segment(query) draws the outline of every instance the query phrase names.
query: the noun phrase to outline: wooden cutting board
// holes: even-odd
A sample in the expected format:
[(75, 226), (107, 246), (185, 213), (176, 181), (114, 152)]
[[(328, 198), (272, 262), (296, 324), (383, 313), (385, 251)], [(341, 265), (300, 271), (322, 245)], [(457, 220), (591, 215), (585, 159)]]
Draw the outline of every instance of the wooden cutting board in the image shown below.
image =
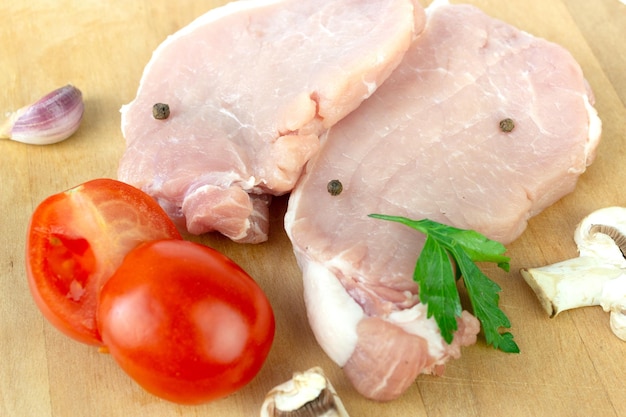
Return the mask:
[(44, 148), (0, 140), (0, 202), (0, 415), (5, 417), (164, 416), (256, 416), (267, 390), (289, 378), (292, 372), (318, 365), (325, 369), (338, 390), (352, 416), (599, 416), (608, 417), (626, 416), (626, 345), (609, 331), (609, 316), (599, 306), (567, 312), (549, 320), (518, 272), (519, 268), (555, 262), (577, 255), (572, 235), (577, 222), (593, 210), (610, 205), (626, 205), (626, 107), (626, 6), (617, 0), (470, 0), (485, 11), (527, 31), (566, 46), (579, 61), (596, 95), (596, 106), (604, 123), (604, 134), (595, 162), (581, 178), (577, 190), (532, 220), (523, 236), (508, 247), (512, 268), (509, 274), (487, 267), (486, 272), (502, 286), (501, 305), (512, 321), (512, 331), (522, 351), (519, 355), (504, 354), (487, 347), (481, 338), (475, 346), (464, 349), (461, 359), (450, 362), (443, 377), (423, 376), (397, 401), (381, 404), (362, 399), (317, 345), (306, 323), (299, 272), (281, 224), (287, 200), (278, 198), (271, 211), (272, 230), (269, 242), (257, 246), (237, 245), (216, 235), (196, 239), (219, 249), (242, 265), (265, 289), (276, 311), (277, 337), (268, 360), (258, 377), (240, 392), (214, 403), (193, 407), (172, 404), (149, 395), (130, 380), (108, 356), (66, 338), (48, 324), (33, 303), (25, 280), (24, 259), (25, 228), (35, 206), (45, 197), (96, 177), (114, 177), (125, 145), (120, 131), (119, 107), (134, 97), (143, 68), (155, 47), (171, 33), (225, 0), (144, 1), (46, 0), (4, 1), (0, 2), (0, 15), (5, 19), (0, 27), (0, 115), (15, 109), (68, 82), (78, 86), (84, 93), (86, 109), (83, 125), (72, 139)]

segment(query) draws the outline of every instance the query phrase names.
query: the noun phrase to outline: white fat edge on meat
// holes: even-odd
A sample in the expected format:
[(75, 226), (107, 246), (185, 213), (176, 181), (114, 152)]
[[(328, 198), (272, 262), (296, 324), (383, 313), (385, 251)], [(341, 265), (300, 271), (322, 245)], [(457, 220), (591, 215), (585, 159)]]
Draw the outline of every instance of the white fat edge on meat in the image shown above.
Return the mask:
[(420, 337), (427, 341), (429, 355), (433, 358), (439, 358), (443, 357), (445, 350), (444, 341), (442, 337), (438, 326), (434, 318), (427, 318), (427, 306), (422, 303), (418, 303), (410, 308), (392, 312), (384, 319), (387, 321), (401, 328), (409, 334), (415, 335)]
[[(145, 67), (141, 78), (139, 84), (137, 96), (139, 96), (144, 84), (145, 75), (149, 73), (153, 63), (158, 59), (160, 52), (166, 49), (177, 40), (193, 32), (197, 28), (219, 20), (227, 16), (240, 12), (253, 9), (259, 7), (264, 7), (283, 2), (286, 0), (238, 0), (210, 10), (197, 18), (174, 33), (167, 36), (165, 40), (153, 51), (151, 58)], [(126, 125), (126, 115), (134, 100), (120, 107), (122, 131)]]
[[(367, 99), (377, 90), (379, 86), (376, 81), (369, 81), (365, 79), (365, 74), (362, 77), (362, 83), (367, 87), (367, 91), (362, 97), (363, 101)], [(382, 52), (377, 55), (376, 64), (377, 66), (383, 63), (387, 60), (387, 56)], [(413, 34), (415, 31), (413, 29)]]
[(364, 312), (360, 305), (351, 297), (334, 274), (325, 266), (317, 262), (309, 260), (304, 261), (299, 257), (303, 275), (304, 296), (309, 324), (315, 335), (317, 341), (331, 359), (339, 366), (344, 366), (354, 351), (358, 341), (357, 326), (364, 316)]
[[(294, 254), (302, 273), (304, 297), (309, 325), (313, 332), (318, 343), (329, 357), (339, 366), (344, 366), (354, 351), (358, 342), (357, 326), (359, 322), (365, 315), (363, 309), (347, 292), (335, 275), (325, 266), (318, 262), (314, 261), (295, 245), (293, 245)], [(300, 194), (300, 188), (296, 187), (292, 192), (289, 198), (288, 207), (284, 217), (284, 228), (292, 244), (294, 240), (291, 234), (295, 222), (296, 208), (299, 204)]]
[[(247, 179), (243, 178), (240, 172), (236, 170), (232, 170), (225, 172), (209, 172), (197, 177), (193, 183), (189, 187), (187, 192), (190, 193), (184, 197), (186, 198), (195, 191), (210, 185), (227, 189), (235, 186), (249, 193), (257, 191), (257, 186), (264, 181), (258, 181), (255, 176), (249, 176)], [(158, 181), (155, 178), (155, 184), (162, 186), (163, 181)]]
[(588, 134), (589, 140), (587, 144), (586, 154), (589, 155), (589, 149), (595, 150), (597, 148), (597, 144), (601, 137), (602, 129), (602, 122), (595, 108), (591, 103), (590, 97), (586, 93), (583, 98), (588, 114), (589, 118), (589, 123)]
[[(259, 183), (255, 177), (254, 176), (250, 176), (247, 181), (240, 181), (238, 184), (243, 190), (250, 191), (254, 189)], [(260, 181), (263, 182), (265, 181)]]

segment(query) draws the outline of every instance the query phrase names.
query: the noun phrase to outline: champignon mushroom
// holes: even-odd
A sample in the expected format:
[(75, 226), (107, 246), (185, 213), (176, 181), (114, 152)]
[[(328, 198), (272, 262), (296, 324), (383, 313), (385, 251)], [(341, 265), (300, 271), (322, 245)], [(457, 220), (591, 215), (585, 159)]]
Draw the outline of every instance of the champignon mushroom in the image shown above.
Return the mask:
[(536, 294), (546, 312), (553, 318), (564, 310), (588, 306), (601, 306), (605, 311), (610, 312), (610, 327), (617, 337), (626, 341), (626, 207), (608, 207), (593, 212), (583, 219), (575, 230), (574, 239), (578, 247), (579, 257), (542, 267), (521, 269), (522, 276)]
[(333, 386), (318, 366), (303, 372), (296, 372), (291, 379), (275, 387), (269, 391), (261, 408), (260, 417), (295, 417), (299, 416), (314, 417), (349, 417)]

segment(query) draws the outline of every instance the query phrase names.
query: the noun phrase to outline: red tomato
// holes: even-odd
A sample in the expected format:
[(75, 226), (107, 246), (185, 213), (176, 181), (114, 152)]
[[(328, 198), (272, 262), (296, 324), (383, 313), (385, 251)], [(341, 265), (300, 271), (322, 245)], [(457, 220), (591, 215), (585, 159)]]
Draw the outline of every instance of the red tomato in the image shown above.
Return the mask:
[(97, 293), (102, 285), (122, 262), (125, 255), (141, 242), (167, 238), (182, 239), (179, 232), (163, 210), (151, 197), (134, 187), (112, 179), (97, 179), (49, 197), (38, 206), (32, 215), (28, 229), (26, 248), (26, 265), (29, 287), (36, 303), (47, 319), (60, 330), (76, 340), (90, 344), (101, 345), (101, 340), (95, 320), (96, 314)]
[(238, 390), (251, 381), (261, 368), (268, 354), (273, 341), (275, 326), (273, 311), (264, 293), (251, 277), (229, 258), (206, 246), (186, 241), (165, 240), (142, 244), (128, 254), (119, 268), (100, 290), (98, 322), (104, 344), (123, 370), (147, 391), (165, 399), (182, 404), (197, 404), (225, 396)]

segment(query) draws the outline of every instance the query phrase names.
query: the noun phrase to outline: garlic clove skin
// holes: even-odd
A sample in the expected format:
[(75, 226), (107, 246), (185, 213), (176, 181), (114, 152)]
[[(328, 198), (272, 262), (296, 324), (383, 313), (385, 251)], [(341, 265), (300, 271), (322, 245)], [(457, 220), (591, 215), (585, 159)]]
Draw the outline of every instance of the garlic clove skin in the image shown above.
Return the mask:
[(38, 145), (44, 145), (56, 143), (66, 139), (76, 132), (81, 123), (84, 111), (84, 104), (81, 91), (77, 88), (68, 84), (49, 93), (37, 101), (14, 112), (9, 117), (0, 127), (0, 137), (24, 143)]

